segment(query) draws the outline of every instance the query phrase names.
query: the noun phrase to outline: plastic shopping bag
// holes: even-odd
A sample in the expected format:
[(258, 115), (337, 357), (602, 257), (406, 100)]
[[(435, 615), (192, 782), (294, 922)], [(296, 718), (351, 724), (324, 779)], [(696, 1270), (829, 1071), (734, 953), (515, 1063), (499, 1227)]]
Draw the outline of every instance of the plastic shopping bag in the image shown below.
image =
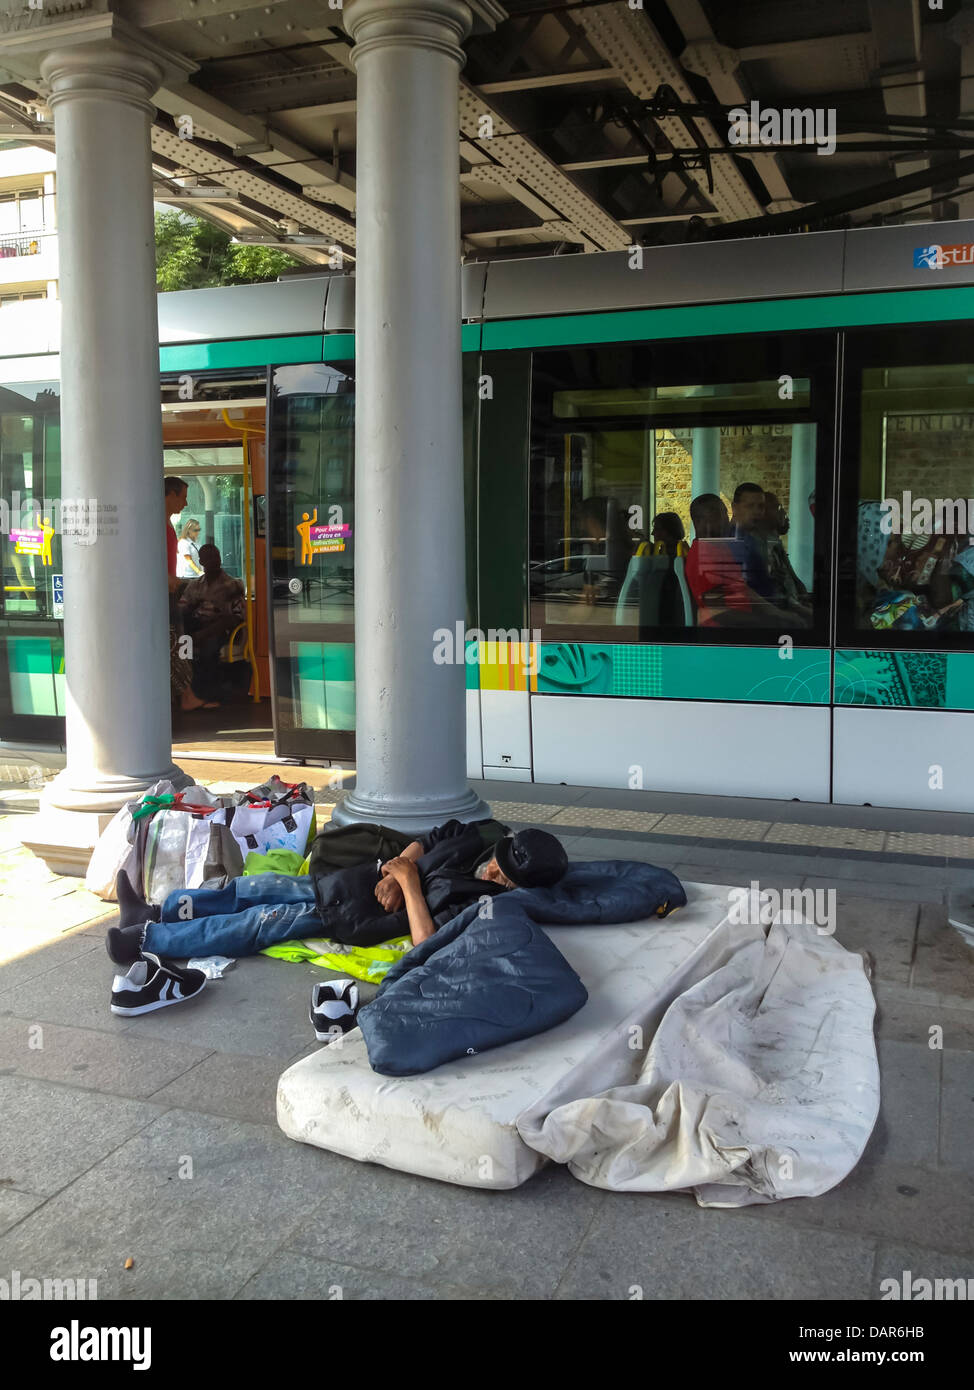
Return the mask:
[(314, 828), (314, 807), (303, 803), (289, 805), (285, 803), (270, 807), (255, 805), (241, 805), (215, 813), (215, 819), (227, 825), (243, 856), (253, 851), (264, 854), (273, 849), (288, 849), (304, 855), (306, 846)]
[[(164, 798), (174, 798), (180, 794), (170, 779), (160, 779), (141, 796), (126, 803), (115, 815), (102, 833), (94, 848), (86, 873), (85, 884), (87, 889), (107, 901), (116, 901), (116, 880), (119, 872), (125, 871), (136, 888), (144, 881), (141, 853), (145, 837), (139, 835), (136, 814), (142, 806)], [(195, 785), (182, 790), (183, 798), (215, 805), (221, 804), (218, 798)]]

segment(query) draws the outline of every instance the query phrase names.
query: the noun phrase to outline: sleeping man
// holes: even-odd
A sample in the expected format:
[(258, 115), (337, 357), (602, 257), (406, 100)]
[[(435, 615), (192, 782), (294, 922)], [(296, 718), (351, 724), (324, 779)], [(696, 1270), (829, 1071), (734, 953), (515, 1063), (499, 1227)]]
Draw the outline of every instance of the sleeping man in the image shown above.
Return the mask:
[(407, 934), (416, 946), (472, 903), (516, 887), (549, 887), (560, 881), (567, 868), (567, 855), (557, 838), (544, 831), (530, 827), (486, 847), (476, 825), (451, 820), (406, 846), (399, 856), (305, 878), (269, 873), (233, 878), (224, 888), (178, 889), (159, 907), (151, 907), (137, 893), (124, 873), (119, 875), (117, 889), (121, 925), (108, 929), (107, 953), (117, 965), (131, 966), (143, 955), (183, 958), (220, 954), (236, 959), (288, 940), (327, 937), (349, 945), (370, 946)]

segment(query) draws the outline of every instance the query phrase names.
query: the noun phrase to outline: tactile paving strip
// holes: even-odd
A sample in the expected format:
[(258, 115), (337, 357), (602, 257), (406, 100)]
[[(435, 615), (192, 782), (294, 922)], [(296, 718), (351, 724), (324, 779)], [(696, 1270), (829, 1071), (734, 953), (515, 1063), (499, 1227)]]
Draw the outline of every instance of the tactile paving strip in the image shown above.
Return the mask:
[[(836, 826), (799, 825), (784, 823), (775, 823), (769, 830), (767, 839), (771, 842), (829, 848), (841, 848), (875, 852), (880, 852), (884, 849), (887, 832), (879, 830)], [(926, 837), (936, 839), (942, 837)]]
[(974, 837), (942, 835), (894, 831), (887, 834), (885, 848), (890, 853), (934, 855), (974, 859)]
[(604, 809), (582, 805), (564, 808), (551, 818), (551, 824), (614, 829), (628, 829), (645, 832), (656, 826), (663, 818), (661, 813), (651, 813)]
[(655, 834), (688, 837), (698, 837), (732, 840), (763, 841), (770, 827), (770, 822), (738, 818), (722, 818), (672, 814), (665, 816), (655, 828)]

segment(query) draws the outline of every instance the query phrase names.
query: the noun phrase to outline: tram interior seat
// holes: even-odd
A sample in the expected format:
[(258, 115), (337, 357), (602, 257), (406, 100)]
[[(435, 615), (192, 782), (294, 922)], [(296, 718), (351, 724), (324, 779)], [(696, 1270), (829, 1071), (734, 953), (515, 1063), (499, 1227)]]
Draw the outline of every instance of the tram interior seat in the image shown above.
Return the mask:
[[(693, 628), (696, 620), (695, 609), (685, 576), (685, 557), (688, 549), (683, 542), (678, 542), (676, 556), (669, 556), (662, 545), (643, 542), (631, 560), (617, 600), (615, 616), (616, 625), (629, 625), (632, 621), (632, 606), (638, 604), (638, 626), (642, 629), (673, 625)], [(677, 585), (679, 597), (678, 608), (682, 615), (676, 624), (660, 623), (664, 591), (671, 576)]]

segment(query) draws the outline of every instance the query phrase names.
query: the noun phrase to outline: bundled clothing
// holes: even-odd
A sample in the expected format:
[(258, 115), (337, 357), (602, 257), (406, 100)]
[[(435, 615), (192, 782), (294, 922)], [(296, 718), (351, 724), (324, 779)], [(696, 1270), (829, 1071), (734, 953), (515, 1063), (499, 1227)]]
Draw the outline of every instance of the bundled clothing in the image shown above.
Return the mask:
[[(240, 958), (288, 941), (326, 938), (355, 947), (370, 947), (410, 934), (406, 909), (388, 914), (380, 906), (373, 892), (380, 878), (380, 862), (399, 854), (413, 838), (380, 826), (361, 825), (323, 831), (315, 840), (307, 878), (267, 872), (232, 879), (222, 888), (176, 889), (161, 904), (161, 920), (146, 925), (142, 948), (156, 954), (179, 958), (217, 954)], [(466, 825), (454, 819), (421, 837), (424, 853), (417, 863), (423, 890), (435, 926), (443, 926), (473, 901), (505, 891), (499, 884), (476, 878), (476, 870), (492, 857), (494, 844), (506, 831), (497, 821)], [(376, 845), (384, 853), (371, 862), (337, 870), (329, 867), (333, 860), (361, 854)], [(187, 919), (187, 902), (193, 914)]]
[(572, 1016), (587, 1001), (587, 993), (577, 974), (547, 936), (540, 925), (590, 925), (664, 917), (687, 902), (682, 884), (669, 870), (624, 860), (572, 865), (554, 888), (519, 888), (490, 903), (469, 905), (451, 924), (409, 951), (388, 973), (374, 1000), (360, 1010), (358, 1018), (373, 1069), (383, 1075), (404, 1076), (422, 1073), (445, 1062), (540, 1033)]
[[(494, 856), (494, 843), (486, 843), (479, 824), (451, 820), (420, 837), (424, 853), (417, 863), (423, 894), (435, 927), (443, 926), (472, 902), (507, 891), (501, 884), (477, 878), (476, 872)], [(318, 872), (313, 852), (310, 873), (323, 931), (317, 934), (355, 946), (369, 947), (410, 932), (405, 907), (391, 914), (382, 910), (374, 895), (380, 877), (381, 855), (375, 861), (337, 872)], [(495, 821), (486, 826), (504, 831)]]

